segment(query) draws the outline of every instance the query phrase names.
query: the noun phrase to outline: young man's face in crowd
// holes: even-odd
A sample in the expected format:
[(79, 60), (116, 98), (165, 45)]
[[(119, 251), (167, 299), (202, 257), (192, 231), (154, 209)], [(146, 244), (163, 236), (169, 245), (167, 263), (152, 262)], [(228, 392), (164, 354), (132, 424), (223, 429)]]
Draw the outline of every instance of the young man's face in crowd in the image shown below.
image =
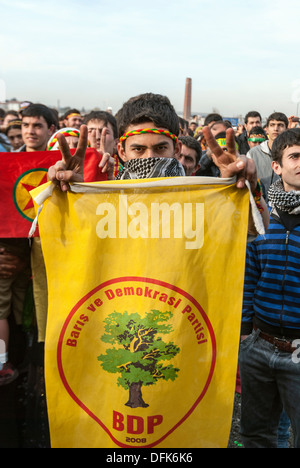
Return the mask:
[(179, 157), (177, 158), (183, 167), (185, 171), (186, 176), (190, 176), (194, 173), (199, 169), (200, 165), (196, 163), (197, 159), (197, 154), (195, 149), (190, 148), (182, 143), (182, 148)]
[(292, 190), (299, 191), (300, 189), (300, 145), (296, 145), (294, 146), (285, 148), (282, 155), (282, 160), (281, 165), (274, 160), (272, 164), (274, 172), (281, 177), (283, 182), (285, 191), (288, 192)]
[(22, 137), (27, 151), (41, 151), (46, 150), (48, 140), (54, 131), (54, 124), (49, 129), (46, 121), (43, 116), (35, 117), (30, 117), (24, 116), (22, 120)]
[(82, 124), (83, 119), (82, 118), (80, 115), (76, 115), (72, 116), (64, 121), (67, 128), (68, 127), (79, 129)]
[[(125, 146), (121, 143), (118, 144), (118, 152), (121, 159), (125, 162), (132, 159), (156, 157), (179, 158), (182, 144), (178, 141), (175, 145), (173, 140), (168, 136), (148, 133), (144, 134), (132, 135), (125, 140)], [(126, 129), (126, 133), (130, 131), (149, 128), (156, 128), (152, 122), (148, 122), (140, 124), (131, 125)]]
[(112, 125), (108, 121), (106, 125), (104, 120), (93, 119), (87, 122), (87, 126), (89, 136), (94, 130), (96, 138), (97, 150), (100, 150), (101, 138), (102, 132), (105, 127), (107, 130), (105, 141), (106, 151), (112, 155), (115, 151), (117, 143), (117, 139), (115, 139)]
[(266, 129), (268, 136), (269, 134), (269, 139), (270, 141), (274, 141), (278, 135), (287, 129), (286, 125), (283, 121), (271, 120), (268, 125)]
[(20, 148), (23, 144), (22, 133), (21, 129), (17, 128), (11, 128), (10, 130), (9, 128), (7, 135), (9, 139), (14, 151)]

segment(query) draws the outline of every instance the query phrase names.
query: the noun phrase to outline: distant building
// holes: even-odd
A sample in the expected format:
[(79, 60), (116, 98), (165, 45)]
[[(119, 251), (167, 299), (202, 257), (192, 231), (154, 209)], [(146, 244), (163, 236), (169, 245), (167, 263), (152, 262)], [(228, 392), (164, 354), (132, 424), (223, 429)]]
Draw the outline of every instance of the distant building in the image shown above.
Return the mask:
[(4, 109), (6, 111), (14, 110), (15, 111), (19, 111), (21, 105), (23, 101), (20, 101), (15, 98), (7, 100), (3, 101), (5, 102), (0, 102), (0, 108)]

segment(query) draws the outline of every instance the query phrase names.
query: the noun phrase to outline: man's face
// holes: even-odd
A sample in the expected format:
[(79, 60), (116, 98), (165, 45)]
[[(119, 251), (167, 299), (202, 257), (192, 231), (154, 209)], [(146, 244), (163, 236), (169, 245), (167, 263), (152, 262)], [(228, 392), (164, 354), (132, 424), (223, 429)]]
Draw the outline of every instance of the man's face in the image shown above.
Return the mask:
[(184, 168), (186, 176), (190, 176), (194, 173), (199, 169), (200, 165), (196, 163), (197, 158), (197, 154), (195, 150), (183, 144), (182, 147), (179, 157), (177, 157), (178, 160)]
[(245, 123), (245, 127), (247, 134), (248, 136), (250, 131), (253, 127), (260, 126), (261, 126), (261, 119), (258, 117), (248, 117), (247, 123)]
[(48, 140), (54, 131), (54, 124), (49, 129), (46, 121), (43, 116), (37, 117), (30, 117), (24, 116), (22, 120), (22, 137), (27, 151), (41, 151), (46, 150)]
[(96, 140), (96, 148), (98, 151), (100, 150), (102, 130), (105, 128), (107, 129), (106, 133), (105, 142), (105, 150), (112, 155), (114, 154), (117, 143), (117, 139), (115, 139), (112, 125), (108, 121), (107, 126), (104, 120), (96, 120), (92, 119), (87, 123), (88, 133), (90, 137), (94, 131)]
[(65, 121), (66, 127), (69, 127), (79, 129), (82, 124), (82, 120), (83, 120), (81, 116), (79, 115), (76, 115), (72, 116), (66, 120)]
[[(178, 158), (180, 154), (182, 144), (179, 140), (174, 147), (174, 141), (168, 136), (157, 134), (147, 134), (132, 135), (126, 139), (124, 147), (122, 143), (118, 143), (118, 154), (124, 162), (134, 159), (142, 158), (159, 157)], [(126, 132), (142, 129), (151, 128), (151, 129), (155, 128), (153, 121), (129, 126), (126, 130)]]
[(21, 129), (17, 128), (10, 128), (7, 135), (9, 139), (14, 151), (15, 151), (20, 148), (23, 144), (22, 133)]
[(269, 140), (272, 142), (275, 140), (278, 135), (287, 129), (285, 123), (281, 121), (271, 120), (268, 125), (266, 129), (269, 136)]
[(285, 148), (283, 152), (281, 165), (277, 162), (273, 160), (272, 166), (274, 171), (277, 175), (281, 176), (283, 183), (285, 191), (288, 192), (292, 190), (299, 191), (300, 189), (300, 146), (295, 145), (295, 146)]

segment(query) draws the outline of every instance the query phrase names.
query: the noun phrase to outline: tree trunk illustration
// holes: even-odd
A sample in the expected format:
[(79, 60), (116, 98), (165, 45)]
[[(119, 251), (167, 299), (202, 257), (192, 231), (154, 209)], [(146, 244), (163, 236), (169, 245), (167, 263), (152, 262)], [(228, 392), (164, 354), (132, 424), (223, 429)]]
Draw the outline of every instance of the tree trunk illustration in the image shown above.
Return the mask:
[(142, 385), (141, 381), (137, 383), (132, 383), (129, 388), (129, 399), (126, 405), (132, 408), (136, 408), (141, 407), (145, 408), (149, 406), (149, 405), (145, 403), (143, 399), (141, 389)]

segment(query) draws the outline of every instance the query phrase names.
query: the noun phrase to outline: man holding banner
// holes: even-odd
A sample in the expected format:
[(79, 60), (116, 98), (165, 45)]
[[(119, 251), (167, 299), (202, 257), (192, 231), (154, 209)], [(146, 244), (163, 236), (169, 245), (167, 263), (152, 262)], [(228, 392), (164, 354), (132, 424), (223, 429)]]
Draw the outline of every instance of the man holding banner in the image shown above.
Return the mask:
[[(181, 143), (174, 139), (179, 132), (177, 114), (168, 99), (159, 95), (153, 95), (149, 93), (129, 100), (117, 114), (118, 129), (121, 141), (118, 145), (118, 152), (121, 159), (126, 162), (132, 159), (143, 159), (153, 157), (163, 157), (172, 158), (180, 155)], [(237, 176), (237, 188), (245, 188), (245, 180), (249, 181), (253, 194), (257, 188), (257, 177), (255, 164), (244, 156), (238, 154), (236, 148), (234, 137), (234, 133), (231, 128), (227, 130), (227, 151), (225, 152), (221, 149), (213, 137), (208, 127), (204, 127), (204, 136), (208, 139), (209, 145), (217, 161), (223, 178)], [(59, 181), (62, 191), (68, 190), (69, 182), (83, 182), (84, 155), (87, 144), (87, 129), (82, 125), (80, 142), (76, 153), (73, 157), (62, 134), (58, 136), (63, 159), (49, 169), (49, 179), (53, 181)], [(158, 133), (146, 131), (149, 126), (157, 130), (165, 129), (166, 133)], [(125, 141), (131, 136), (130, 144), (125, 148)], [(169, 132), (170, 142), (165, 138), (168, 131)], [(264, 215), (266, 224), (268, 224), (268, 215)], [(131, 139), (138, 137), (137, 143)], [(159, 144), (164, 143), (164, 148)], [(161, 111), (165, 111), (164, 117)], [(173, 146), (169, 144), (173, 141)], [(151, 142), (149, 146), (148, 139)], [(264, 201), (261, 203), (265, 206)]]
[[(223, 178), (205, 178), (206, 186), (199, 177), (184, 177), (183, 169), (176, 159), (180, 152), (178, 117), (168, 99), (159, 95), (147, 94), (130, 99), (117, 114), (119, 133), (118, 154), (125, 164), (116, 181), (98, 184), (82, 184), (85, 153), (87, 142), (87, 128), (82, 126), (77, 151), (72, 155), (63, 136), (57, 135), (63, 159), (49, 169), (49, 179), (62, 190), (55, 190), (53, 184), (32, 193), (34, 201), (42, 207), (38, 218), (49, 287), (49, 309), (46, 343), (46, 385), (52, 447), (223, 447), (227, 445), (231, 421), (237, 364), (249, 203), (248, 191), (244, 189), (247, 178), (262, 216), (264, 227), (268, 224), (268, 210), (257, 189), (256, 171), (253, 162), (237, 154), (232, 129), (227, 130), (227, 153), (219, 147), (208, 128), (204, 128), (204, 135), (215, 157)], [(263, 225), (251, 217), (247, 231), (254, 235)], [(64, 257), (64, 266), (56, 263)]]

